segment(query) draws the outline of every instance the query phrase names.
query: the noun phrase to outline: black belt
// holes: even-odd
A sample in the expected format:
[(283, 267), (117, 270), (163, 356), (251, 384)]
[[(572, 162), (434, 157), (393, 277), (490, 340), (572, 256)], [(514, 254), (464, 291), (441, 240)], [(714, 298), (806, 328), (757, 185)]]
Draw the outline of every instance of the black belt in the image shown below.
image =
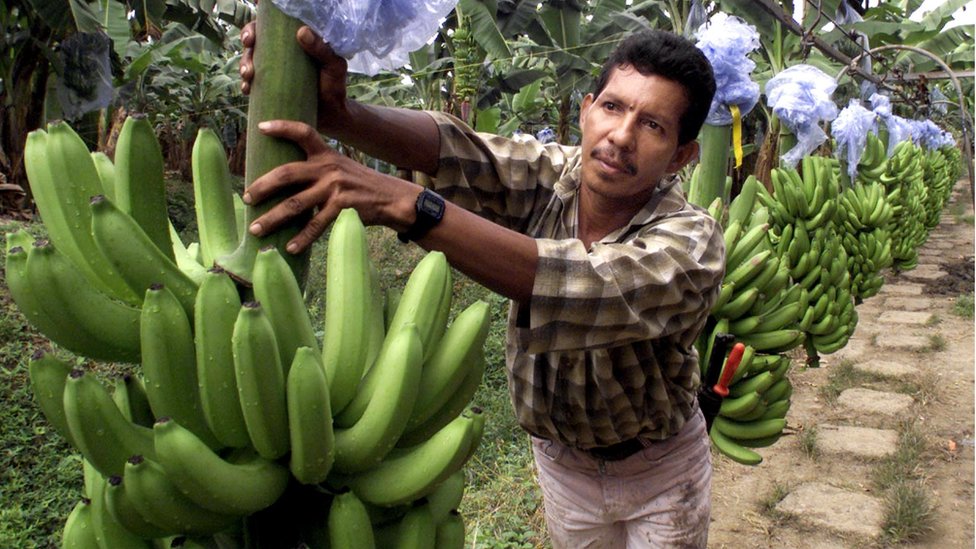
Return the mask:
[(629, 457), (644, 449), (644, 445), (639, 439), (634, 438), (609, 446), (592, 448), (585, 451), (595, 458), (607, 461), (618, 461)]

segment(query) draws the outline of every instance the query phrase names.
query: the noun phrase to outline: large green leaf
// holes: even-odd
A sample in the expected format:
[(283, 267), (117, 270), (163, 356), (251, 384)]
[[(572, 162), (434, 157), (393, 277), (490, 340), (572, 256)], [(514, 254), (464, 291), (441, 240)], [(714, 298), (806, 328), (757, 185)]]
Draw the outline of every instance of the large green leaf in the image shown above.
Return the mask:
[(555, 44), (564, 49), (574, 49), (580, 44), (580, 25), (582, 18), (582, 13), (577, 5), (560, 0), (550, 0), (542, 6), (539, 16), (545, 26), (547, 31)]
[(460, 0), (458, 5), (461, 9), (461, 13), (470, 20), (470, 28), (476, 42), (491, 57), (497, 59), (505, 59), (511, 56), (511, 52), (494, 19), (493, 14), (485, 3), (478, 0)]
[(945, 1), (929, 12), (922, 18), (921, 23), (924, 27), (930, 30), (941, 30), (952, 21), (954, 13), (960, 9), (972, 3), (972, 0), (943, 0)]
[(126, 5), (122, 2), (115, 0), (100, 0), (100, 7), (101, 11), (100, 18), (101, 23), (106, 32), (113, 42), (113, 47), (116, 53), (120, 58), (124, 58), (128, 42), (131, 38), (131, 29), (126, 12)]
[(518, 34), (524, 33), (535, 19), (538, 11), (538, 0), (501, 0), (498, 4), (496, 13), (497, 23), (501, 33), (507, 37), (513, 37)]
[(69, 0), (69, 6), (78, 32), (95, 33), (102, 31), (102, 26), (99, 18), (99, 14), (94, 11), (98, 9), (97, 2), (92, 9), (84, 0)]

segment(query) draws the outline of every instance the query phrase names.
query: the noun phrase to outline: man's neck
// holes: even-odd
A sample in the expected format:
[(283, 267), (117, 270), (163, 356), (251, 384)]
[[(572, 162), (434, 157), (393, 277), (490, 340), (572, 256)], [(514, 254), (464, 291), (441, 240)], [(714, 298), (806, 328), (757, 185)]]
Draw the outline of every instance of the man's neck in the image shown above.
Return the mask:
[(625, 226), (644, 205), (651, 196), (642, 198), (636, 197), (626, 200), (612, 200), (588, 190), (585, 186), (581, 186), (579, 199), (578, 222), (578, 230), (577, 237), (582, 241), (588, 251), (592, 243), (598, 241), (607, 235)]

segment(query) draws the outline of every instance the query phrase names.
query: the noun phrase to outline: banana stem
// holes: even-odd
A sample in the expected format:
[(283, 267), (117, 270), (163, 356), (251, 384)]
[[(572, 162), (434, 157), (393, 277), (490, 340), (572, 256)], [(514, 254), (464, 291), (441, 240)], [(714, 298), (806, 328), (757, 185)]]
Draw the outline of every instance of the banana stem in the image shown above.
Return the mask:
[(689, 201), (702, 207), (707, 207), (718, 197), (722, 197), (724, 203), (728, 204), (729, 198), (725, 192), (725, 187), (729, 163), (732, 126), (717, 126), (705, 123), (700, 133), (699, 140), (701, 147), (699, 173), (694, 185), (689, 190)]
[[(797, 142), (796, 136), (787, 129), (786, 126), (781, 123), (780, 128), (778, 152), (780, 158), (796, 146)], [(783, 166), (781, 161), (777, 164), (783, 167), (794, 167), (792, 166)]]
[(811, 337), (807, 336), (804, 341), (804, 345), (807, 356), (806, 365), (810, 368), (820, 368), (820, 357)]
[[(276, 119), (296, 120), (315, 126), (317, 119), (317, 69), (312, 61), (299, 46), (294, 36), (302, 22), (283, 13), (271, 2), (260, 2), (257, 7), (256, 26), (258, 45), (254, 50), (254, 71), (248, 108), (248, 123), (246, 148), (245, 187), (264, 174), (283, 164), (306, 159), (303, 150), (293, 143), (263, 135), (256, 126), (262, 121)], [(217, 263), (243, 285), (250, 286), (251, 274), (258, 249), (268, 245), (277, 247), (303, 287), (309, 260), (309, 253), (291, 254), (284, 250), (287, 243), (309, 219), (308, 215), (296, 217), (290, 225), (267, 237), (258, 238), (245, 231), (239, 248), (227, 256), (218, 259)], [(246, 209), (246, 226), (282, 200), (278, 197)]]

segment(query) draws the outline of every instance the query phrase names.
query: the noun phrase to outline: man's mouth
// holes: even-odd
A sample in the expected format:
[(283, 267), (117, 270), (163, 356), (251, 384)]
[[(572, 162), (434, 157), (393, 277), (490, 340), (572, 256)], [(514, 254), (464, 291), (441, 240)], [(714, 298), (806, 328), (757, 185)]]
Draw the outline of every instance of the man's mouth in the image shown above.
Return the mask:
[(622, 172), (632, 176), (637, 174), (637, 168), (631, 163), (611, 152), (604, 149), (596, 149), (591, 152), (591, 157), (600, 162), (611, 171)]

